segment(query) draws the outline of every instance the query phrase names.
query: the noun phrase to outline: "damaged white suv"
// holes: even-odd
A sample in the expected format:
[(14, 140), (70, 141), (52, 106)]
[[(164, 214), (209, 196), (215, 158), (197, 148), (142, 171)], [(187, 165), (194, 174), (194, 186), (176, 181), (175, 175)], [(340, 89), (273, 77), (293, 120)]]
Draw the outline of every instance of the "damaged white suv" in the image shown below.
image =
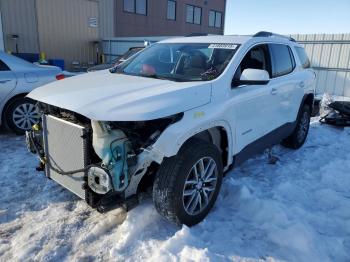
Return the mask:
[(194, 225), (202, 220), (214, 205), (222, 183), (223, 173), (230, 168), (238, 165), (253, 155), (278, 143), (294, 149), (302, 146), (307, 136), (313, 104), (315, 84), (315, 74), (311, 69), (303, 48), (292, 39), (266, 32), (261, 32), (253, 36), (218, 36), (188, 37), (165, 40), (147, 48), (113, 69), (86, 74), (56, 82), (34, 90), (27, 97), (39, 101), (42, 122), (26, 134), (28, 150), (39, 155), (41, 162), (38, 168), (45, 170), (45, 174), (86, 201), (102, 213), (119, 206), (129, 209), (137, 203), (139, 193), (151, 188), (155, 207), (161, 215), (178, 224)]

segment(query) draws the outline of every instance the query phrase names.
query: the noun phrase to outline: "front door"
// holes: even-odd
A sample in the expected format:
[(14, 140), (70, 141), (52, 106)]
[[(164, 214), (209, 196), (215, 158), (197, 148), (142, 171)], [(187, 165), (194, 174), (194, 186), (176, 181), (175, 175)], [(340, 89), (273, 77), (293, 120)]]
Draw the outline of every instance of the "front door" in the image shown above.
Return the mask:
[[(231, 98), (232, 110), (232, 115), (235, 119), (233, 124), (236, 132), (235, 151), (237, 154), (243, 149), (252, 144), (256, 141), (276, 128), (275, 125), (271, 119), (275, 110), (274, 97), (271, 85), (270, 83), (263, 85), (243, 85), (232, 88)], [(261, 44), (263, 45), (254, 46), (244, 57), (234, 75), (234, 79), (239, 79), (244, 69), (259, 69), (266, 70), (271, 76), (271, 62), (267, 44)]]

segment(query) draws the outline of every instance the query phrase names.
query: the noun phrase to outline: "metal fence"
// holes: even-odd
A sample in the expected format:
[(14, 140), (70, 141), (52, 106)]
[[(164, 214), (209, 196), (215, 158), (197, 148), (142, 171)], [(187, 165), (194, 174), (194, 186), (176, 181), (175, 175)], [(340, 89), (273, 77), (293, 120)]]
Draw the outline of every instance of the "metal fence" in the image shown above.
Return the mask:
[(350, 34), (311, 34), (303, 35), (297, 34), (299, 35), (292, 35), (293, 38), (305, 47), (307, 53), (311, 61), (311, 65), (315, 70), (317, 74), (317, 86), (316, 93), (319, 94), (328, 93), (332, 95), (350, 97)]

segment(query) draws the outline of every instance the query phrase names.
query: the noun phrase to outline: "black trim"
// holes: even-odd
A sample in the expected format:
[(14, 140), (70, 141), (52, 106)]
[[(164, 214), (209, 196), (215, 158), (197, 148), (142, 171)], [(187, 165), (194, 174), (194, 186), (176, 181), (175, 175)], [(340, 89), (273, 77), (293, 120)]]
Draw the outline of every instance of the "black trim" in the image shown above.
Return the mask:
[(266, 149), (280, 143), (284, 139), (291, 135), (296, 127), (297, 119), (295, 122), (287, 123), (267, 134), (248, 145), (244, 148), (237, 154), (234, 157), (233, 166), (237, 166), (249, 159), (253, 156), (262, 152)]
[(7, 72), (12, 70), (8, 67), (8, 66), (4, 61), (0, 60), (0, 72)]
[(269, 83), (269, 80), (239, 80), (233, 79), (232, 82), (231, 86), (233, 87), (237, 87), (243, 85), (265, 85)]

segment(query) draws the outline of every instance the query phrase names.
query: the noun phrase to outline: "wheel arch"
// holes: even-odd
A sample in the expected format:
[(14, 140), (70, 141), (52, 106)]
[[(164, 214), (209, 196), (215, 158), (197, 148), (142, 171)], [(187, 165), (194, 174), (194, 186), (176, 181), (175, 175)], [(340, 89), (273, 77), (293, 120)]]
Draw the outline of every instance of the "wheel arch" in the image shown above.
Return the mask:
[(225, 127), (219, 126), (215, 126), (200, 132), (188, 138), (182, 146), (188, 141), (192, 139), (192, 138), (196, 138), (204, 140), (211, 143), (216, 146), (219, 150), (221, 154), (221, 157), (224, 168), (225, 167), (229, 165), (229, 137), (227, 131)]
[[(191, 142), (194, 139), (200, 139), (213, 144), (218, 148), (221, 154), (222, 163), (225, 171), (232, 163), (232, 147), (229, 145), (232, 145), (232, 139), (230, 133), (230, 128), (228, 131), (226, 126), (221, 125), (217, 125), (204, 129), (198, 129), (198, 131), (192, 135), (187, 137), (177, 149), (177, 151), (172, 153), (172, 155), (165, 155), (162, 157), (156, 157), (148, 168), (145, 174), (138, 183), (137, 188), (137, 192), (141, 192), (145, 190), (149, 186), (153, 184), (154, 178), (157, 171), (165, 159), (175, 156), (186, 144)], [(152, 156), (156, 156), (153, 153)]]
[(314, 104), (314, 94), (312, 93), (306, 93), (308, 94), (304, 94), (304, 95), (301, 102), (296, 116), (295, 121), (297, 120), (304, 105), (308, 105), (310, 108), (310, 112), (314, 111), (313, 110)]
[(178, 136), (176, 140), (173, 139), (175, 135), (173, 132), (165, 133), (163, 137), (161, 136), (156, 143), (152, 146), (152, 155), (155, 161), (160, 165), (165, 157), (170, 157), (175, 156), (184, 145), (193, 138), (199, 138), (203, 140), (208, 141), (214, 144), (222, 153), (222, 157), (223, 163), (225, 168), (232, 163), (233, 149), (233, 135), (230, 126), (226, 121), (222, 121), (218, 121), (208, 122), (204, 123), (185, 133), (181, 136)]
[(13, 96), (9, 99), (8, 100), (4, 105), (2, 109), (2, 112), (0, 116), (1, 117), (0, 122), (1, 125), (6, 125), (5, 116), (6, 112), (8, 108), (11, 104), (12, 103), (17, 99), (19, 98), (23, 98), (29, 93), (23, 92), (25, 93), (19, 93)]

